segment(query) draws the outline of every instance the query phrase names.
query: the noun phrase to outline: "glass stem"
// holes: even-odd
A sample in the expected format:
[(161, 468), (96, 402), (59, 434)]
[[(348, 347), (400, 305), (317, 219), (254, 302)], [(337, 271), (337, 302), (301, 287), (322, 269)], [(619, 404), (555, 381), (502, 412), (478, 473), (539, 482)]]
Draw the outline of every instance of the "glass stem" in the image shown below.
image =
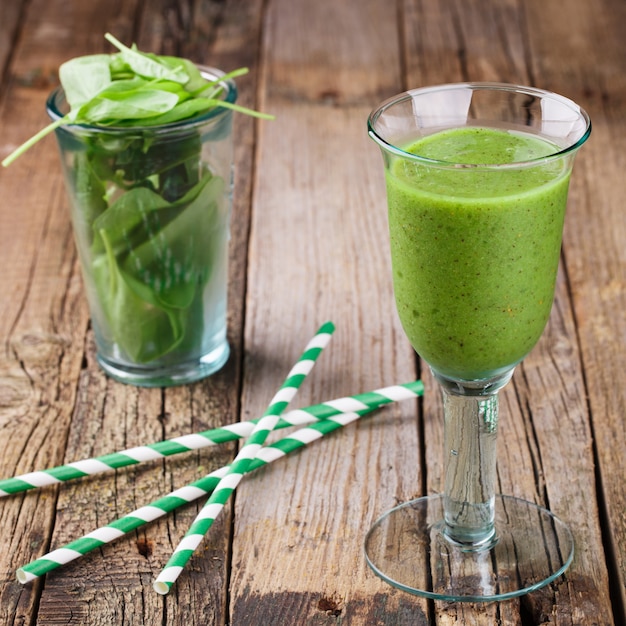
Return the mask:
[(436, 375), (443, 389), (444, 413), (445, 488), (444, 499), (444, 534), (449, 540), (470, 550), (489, 548), (495, 541), (494, 511), (496, 478), (496, 453), (498, 410), (498, 391), (511, 378), (512, 370), (501, 377), (480, 384), (446, 380)]

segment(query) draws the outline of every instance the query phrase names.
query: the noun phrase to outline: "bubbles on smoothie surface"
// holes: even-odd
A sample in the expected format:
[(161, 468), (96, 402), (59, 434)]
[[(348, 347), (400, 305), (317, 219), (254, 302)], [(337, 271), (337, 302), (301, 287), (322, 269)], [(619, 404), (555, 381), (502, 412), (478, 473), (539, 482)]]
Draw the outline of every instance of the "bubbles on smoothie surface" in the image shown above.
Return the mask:
[(558, 146), (538, 138), (534, 142), (532, 137), (527, 134), (522, 135), (514, 132), (480, 127), (466, 127), (462, 129), (452, 129), (440, 132), (425, 138), (407, 148), (407, 152), (425, 158), (452, 164), (487, 165), (521, 163), (548, 156), (559, 151)]

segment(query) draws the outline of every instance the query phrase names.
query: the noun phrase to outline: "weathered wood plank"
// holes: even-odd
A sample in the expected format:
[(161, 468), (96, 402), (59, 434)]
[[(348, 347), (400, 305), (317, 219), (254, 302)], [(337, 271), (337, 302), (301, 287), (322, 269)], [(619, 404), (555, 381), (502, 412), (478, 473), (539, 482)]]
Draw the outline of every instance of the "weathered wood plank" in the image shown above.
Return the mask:
[[(388, 307), (391, 296), (384, 232), (384, 193), (380, 178), (362, 176), (363, 169), (380, 167), (379, 156), (368, 146), (363, 124), (367, 111), (362, 108), (328, 108), (317, 105), (281, 106), (276, 102), (277, 121), (264, 127), (253, 226), (249, 285), (250, 303), (246, 344), (247, 362), (243, 403), (244, 413), (260, 413), (304, 343), (322, 321), (332, 318), (339, 329), (297, 399), (298, 406), (414, 378), (413, 357)], [(365, 568), (361, 545), (372, 518), (398, 501), (416, 495), (420, 482), (414, 404), (410, 403), (322, 441), (245, 482), (238, 491), (236, 525), (233, 552), (233, 621), (244, 623), (297, 623), (298, 619), (310, 619), (314, 623), (330, 623), (335, 618), (323, 609), (332, 598), (340, 614), (354, 624), (369, 624), (379, 610), (381, 622), (399, 620), (404, 603), (414, 606), (416, 616), (426, 611), (422, 602), (397, 597)], [(336, 194), (340, 181), (353, 181), (353, 194)], [(302, 599), (297, 605), (284, 606), (277, 598), (287, 600), (293, 593)], [(341, 154), (347, 144), (358, 158)], [(389, 596), (385, 610), (379, 607), (381, 596)], [(298, 188), (310, 190), (306, 195), (294, 193)], [(298, 143), (284, 140), (298, 135)]]
[(289, 102), (309, 101), (342, 104), (373, 104), (397, 91), (401, 80), (400, 71), (396, 14), (390, 4), (373, 0), (364, 0), (358, 3), (321, 0), (314, 3), (302, 1), (276, 0), (269, 3), (264, 36), (264, 53), (268, 55), (266, 87), (268, 99), (283, 99)]
[(530, 82), (526, 65), (526, 48), (524, 15), (518, 0), (506, 0), (498, 2), (483, 2), (479, 0), (446, 0), (435, 3), (424, 0), (403, 0), (402, 5), (402, 36), (404, 51), (407, 89), (426, 85), (473, 80), (485, 80), (526, 84)]
[[(382, 2), (372, 1), (358, 4), (323, 2), (273, 2), (269, 7), (263, 53), (267, 66), (263, 108), (277, 115), (275, 121), (261, 126), (250, 251), (243, 414), (260, 413), (310, 335), (326, 318), (335, 321), (338, 331), (295, 402), (298, 406), (414, 378), (414, 358), (393, 314), (386, 232), (385, 202), (380, 157), (367, 138), (365, 123), (371, 104), (399, 89), (395, 17)], [(374, 518), (399, 500), (416, 495), (420, 485), (414, 402), (355, 425), (244, 482), (238, 491), (233, 556), (231, 622), (245, 624), (335, 623), (338, 619), (351, 624), (428, 624), (426, 602), (391, 590), (368, 571), (361, 551), (365, 534)]]
[[(621, 133), (614, 128), (624, 125), (623, 112), (619, 124), (611, 122), (612, 130), (603, 125), (600, 116), (592, 109), (591, 114), (596, 123), (592, 141), (580, 158), (576, 187), (584, 201), (578, 204), (572, 220), (578, 222), (578, 228), (570, 224), (566, 232), (565, 250), (575, 309), (594, 437), (594, 451), (597, 456), (604, 517), (605, 548), (614, 567), (610, 574), (611, 587), (616, 613), (626, 620), (626, 482), (624, 465), (626, 398), (624, 392), (626, 329), (626, 257), (624, 253), (625, 230), (623, 216), (623, 203), (620, 190), (623, 185), (623, 168), (618, 164), (626, 148)], [(605, 250), (601, 260), (596, 260), (599, 246)]]
[[(11, 444), (2, 446), (2, 475), (6, 476), (62, 462), (76, 392), (75, 384), (81, 365), (85, 330), (88, 319), (82, 300), (75, 256), (54, 143), (49, 139), (35, 148), (31, 154), (0, 173), (3, 203), (0, 208), (0, 242), (3, 254), (3, 270), (0, 280), (3, 297), (0, 304), (0, 331), (4, 347), (0, 360), (0, 370), (3, 376), (1, 425), (3, 441)], [(22, 588), (15, 580), (15, 568), (47, 549), (55, 515), (56, 490), (46, 490), (41, 493), (7, 499), (0, 504), (2, 522), (11, 532), (2, 534), (0, 553), (0, 577), (3, 583), (0, 604), (0, 621), (7, 623), (29, 623), (36, 606), (39, 585)], [(37, 3), (31, 3), (17, 39), (23, 42), (15, 51), (14, 60), (9, 69), (2, 118), (2, 156), (46, 124), (44, 100), (52, 85), (49, 61), (40, 19), (45, 13)], [(33, 40), (41, 41), (38, 49)]]
[(626, 5), (606, 0), (593, 4), (583, 3), (578, 11), (561, 12), (551, 3), (531, 2), (528, 10), (536, 27), (530, 31), (536, 73), (553, 89), (565, 93), (581, 104), (591, 115), (593, 127), (592, 137), (579, 155), (572, 184), (570, 209), (565, 231), (564, 252), (579, 339), (600, 481), (604, 522), (605, 546), (612, 568), (610, 572), (611, 593), (616, 623), (626, 622), (626, 482), (623, 459), (626, 442), (624, 423), (626, 408), (624, 385), (626, 366), (626, 247), (626, 228), (623, 213), (623, 182), (626, 115), (626, 79), (621, 69), (626, 58), (626, 47), (621, 26), (626, 18)]
[[(568, 576), (555, 585), (523, 600), (524, 610), (536, 620), (573, 624), (592, 616), (602, 624), (612, 624), (606, 567), (604, 563), (595, 484), (593, 442), (585, 396), (585, 388), (572, 308), (565, 279), (561, 273), (554, 312), (549, 326), (538, 346), (519, 368), (513, 382), (502, 394), (501, 438), (499, 464), (499, 479), (502, 492), (521, 496), (550, 507), (571, 524), (579, 550)], [(466, 80), (516, 82), (546, 86), (537, 67), (562, 47), (554, 45), (554, 34), (542, 9), (534, 14), (521, 2), (450, 2), (441, 3), (405, 2), (408, 86)], [(521, 617), (519, 600), (489, 607), (459, 605), (437, 606), (438, 623), (494, 623), (519, 624)], [(427, 393), (425, 403), (428, 442), (441, 441), (440, 400)], [(441, 489), (441, 449), (428, 446), (427, 468), (436, 468), (429, 472), (429, 489)], [(535, 47), (539, 21), (550, 26), (542, 42), (552, 42), (538, 53)], [(554, 450), (566, 450), (570, 453), (562, 460)], [(574, 58), (585, 55), (579, 48)], [(535, 486), (536, 475), (542, 482)], [(591, 495), (583, 500), (580, 493)], [(564, 57), (557, 62), (568, 64)]]

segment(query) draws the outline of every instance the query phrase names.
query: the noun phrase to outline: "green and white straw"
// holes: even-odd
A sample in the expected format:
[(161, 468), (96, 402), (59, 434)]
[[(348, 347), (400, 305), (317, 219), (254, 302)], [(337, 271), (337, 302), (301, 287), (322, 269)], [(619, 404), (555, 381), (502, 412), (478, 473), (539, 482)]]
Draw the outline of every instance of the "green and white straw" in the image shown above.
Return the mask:
[[(259, 420), (250, 420), (132, 448), (55, 467), (0, 480), (0, 497), (22, 492), (125, 467), (173, 455), (248, 437)], [(410, 394), (414, 391), (418, 392), (422, 387), (421, 381), (413, 382), (365, 393), (344, 397), (284, 413), (277, 423), (276, 428), (300, 426), (350, 411), (355, 411), (363, 414), (390, 402), (416, 397)]]
[[(226, 475), (230, 466), (227, 465), (134, 511), (119, 519), (61, 547), (26, 565), (17, 570), (18, 581), (24, 584), (41, 576), (131, 532), (136, 529), (188, 503), (213, 492), (222, 477)], [(359, 418), (359, 413), (344, 413), (299, 430), (276, 442), (260, 449), (247, 470), (251, 472), (274, 461)]]
[[(21, 567), (17, 572), (18, 582), (27, 583), (104, 545), (111, 542), (156, 519), (190, 502), (211, 493), (228, 470), (229, 466), (225, 466), (132, 512)], [(297, 450), (331, 432), (386, 404), (419, 397), (424, 393), (424, 385), (419, 381), (382, 388), (374, 391), (334, 400), (315, 407), (324, 407), (325, 417), (312, 425), (301, 429), (259, 450), (256, 457), (247, 470), (251, 472)], [(314, 407), (299, 410), (305, 413)]]
[(222, 477), (206, 503), (177, 547), (153, 585), (155, 590), (161, 594), (167, 594), (176, 580), (236, 488), (264, 443), (267, 437), (276, 425), (282, 412), (295, 395), (301, 383), (312, 368), (319, 353), (328, 342), (335, 326), (328, 322), (320, 328), (288, 375), (249, 437), (239, 451), (224, 477)]

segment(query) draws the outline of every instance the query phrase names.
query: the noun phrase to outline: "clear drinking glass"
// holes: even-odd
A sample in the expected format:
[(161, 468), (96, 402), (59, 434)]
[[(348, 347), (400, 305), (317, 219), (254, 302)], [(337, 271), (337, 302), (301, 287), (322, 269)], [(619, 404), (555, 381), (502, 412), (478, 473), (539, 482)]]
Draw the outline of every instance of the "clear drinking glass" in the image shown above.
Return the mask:
[[(227, 339), (227, 263), (233, 163), (232, 110), (217, 108), (201, 116), (173, 124), (148, 127), (113, 127), (65, 125), (56, 130), (75, 237), (96, 342), (98, 362), (107, 374), (120, 381), (142, 386), (164, 386), (187, 383), (206, 377), (221, 368), (230, 354)], [(53, 121), (62, 117), (68, 109), (63, 90), (59, 88), (48, 97), (47, 110)], [(223, 80), (222, 98), (233, 103), (238, 93), (232, 80)], [(224, 73), (213, 68), (199, 67), (205, 79), (219, 80)]]
[(443, 495), (427, 496), (401, 505), (383, 515), (368, 532), (365, 547), (367, 561), (376, 573), (394, 586), (424, 597), (454, 601), (491, 601), (515, 597), (544, 586), (564, 572), (573, 559), (574, 541), (568, 527), (546, 509), (516, 498), (496, 495), (496, 449), (499, 390), (509, 381), (515, 367), (535, 345), (543, 331), (552, 306), (569, 182), (575, 155), (592, 131), (589, 117), (574, 101), (546, 91), (515, 85), (491, 83), (463, 83), (416, 89), (387, 100), (371, 113), (368, 121), (369, 135), (381, 147), (386, 178), (394, 292), (401, 323), (414, 349), (429, 365), (443, 392), (445, 480)]

